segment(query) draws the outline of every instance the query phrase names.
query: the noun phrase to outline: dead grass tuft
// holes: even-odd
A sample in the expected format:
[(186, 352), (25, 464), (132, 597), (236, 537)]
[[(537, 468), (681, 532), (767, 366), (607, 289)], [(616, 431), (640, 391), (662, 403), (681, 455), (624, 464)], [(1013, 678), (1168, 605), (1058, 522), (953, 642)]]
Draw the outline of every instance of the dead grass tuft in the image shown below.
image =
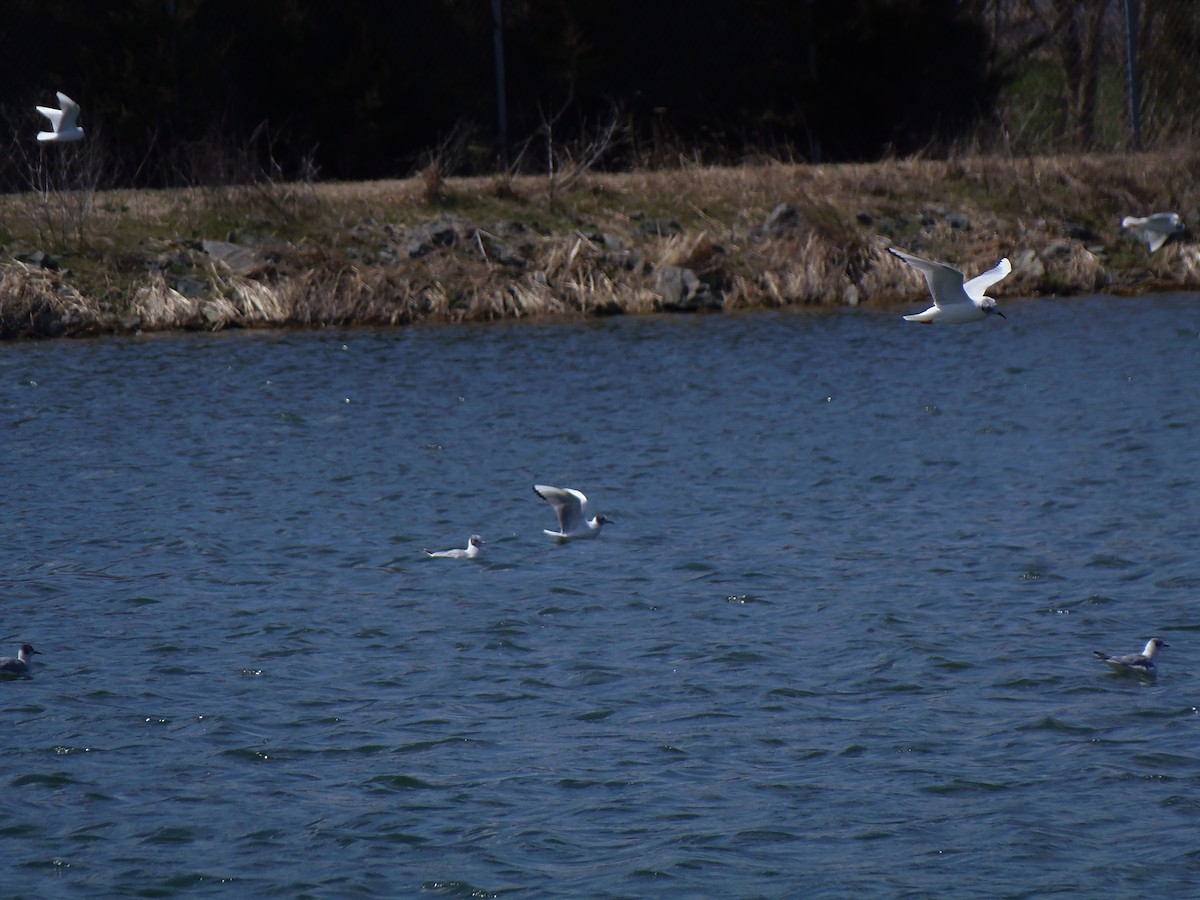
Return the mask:
[(106, 327), (106, 317), (96, 302), (83, 296), (60, 276), (48, 270), (17, 263), (0, 264), (0, 338), (52, 336), (70, 333), (93, 333)]

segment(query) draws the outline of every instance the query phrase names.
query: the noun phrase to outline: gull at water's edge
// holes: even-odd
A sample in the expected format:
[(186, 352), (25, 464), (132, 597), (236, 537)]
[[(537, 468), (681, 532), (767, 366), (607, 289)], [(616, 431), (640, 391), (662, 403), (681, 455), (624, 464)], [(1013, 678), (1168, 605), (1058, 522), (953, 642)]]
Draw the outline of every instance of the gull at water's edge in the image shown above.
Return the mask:
[(0, 675), (29, 675), (32, 670), (32, 664), (31, 655), (40, 654), (32, 645), (25, 643), (20, 646), (17, 657), (0, 657)]
[(62, 92), (56, 93), (61, 108), (57, 109), (49, 107), (37, 106), (37, 111), (49, 119), (52, 130), (37, 133), (37, 139), (41, 142), (68, 142), (81, 140), (84, 136), (84, 130), (76, 124), (80, 109), (78, 104)]
[(467, 548), (459, 548), (440, 551), (422, 550), (426, 555), (433, 558), (475, 559), (480, 552), (480, 548), (485, 542), (479, 534), (471, 534)]
[(934, 305), (922, 313), (904, 316), (905, 321), (928, 323), (961, 324), (982, 320), (993, 314), (1006, 318), (996, 307), (995, 300), (984, 295), (987, 289), (1007, 276), (1012, 270), (1010, 261), (1004, 257), (992, 269), (965, 282), (962, 272), (944, 263), (926, 260), (895, 248), (888, 248), (891, 254), (922, 272), (930, 290)]
[(1094, 655), (1118, 672), (1126, 674), (1133, 673), (1153, 675), (1157, 672), (1155, 657), (1160, 649), (1170, 646), (1160, 638), (1150, 638), (1142, 652), (1128, 655), (1114, 657), (1097, 651), (1093, 651)]
[(612, 521), (601, 515), (588, 519), (588, 501), (586, 496), (578, 490), (535, 483), (533, 487), (534, 492), (552, 505), (556, 512), (559, 524), (559, 531), (544, 529), (544, 533), (556, 538), (559, 543), (584, 538), (593, 538), (598, 536), (603, 525)]

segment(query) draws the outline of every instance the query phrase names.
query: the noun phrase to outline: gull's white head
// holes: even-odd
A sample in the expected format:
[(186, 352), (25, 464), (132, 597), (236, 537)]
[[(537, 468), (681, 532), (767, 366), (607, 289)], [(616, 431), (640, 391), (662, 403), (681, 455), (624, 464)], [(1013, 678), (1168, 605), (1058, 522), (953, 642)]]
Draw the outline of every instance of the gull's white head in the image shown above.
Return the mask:
[(984, 295), (976, 302), (980, 309), (987, 315), (997, 315), (1002, 318), (1008, 318), (997, 307), (995, 299)]
[(1162, 638), (1155, 637), (1148, 641), (1143, 652), (1144, 656), (1149, 659), (1153, 659), (1158, 651), (1169, 646)]
[(479, 534), (471, 534), (469, 541), (469, 546), (473, 547), (477, 547), (486, 543)]

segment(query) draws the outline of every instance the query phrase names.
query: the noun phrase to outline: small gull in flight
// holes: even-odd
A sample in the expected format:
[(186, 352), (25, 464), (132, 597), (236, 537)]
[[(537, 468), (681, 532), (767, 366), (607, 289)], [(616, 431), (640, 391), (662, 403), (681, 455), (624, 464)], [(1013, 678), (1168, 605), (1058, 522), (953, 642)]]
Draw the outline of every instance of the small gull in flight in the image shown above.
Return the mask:
[(61, 108), (37, 106), (36, 110), (49, 119), (52, 130), (38, 133), (37, 140), (44, 142), (67, 142), (81, 140), (84, 136), (84, 130), (75, 124), (80, 110), (78, 104), (62, 92), (57, 92), (57, 97)]
[(21, 645), (17, 657), (0, 657), (0, 675), (29, 675), (32, 670), (31, 656), (35, 654), (41, 654), (31, 645), (27, 643)]
[(559, 531), (544, 529), (544, 533), (556, 538), (559, 543), (582, 538), (594, 538), (599, 534), (603, 525), (611, 521), (602, 515), (588, 519), (588, 502), (586, 496), (578, 490), (539, 484), (535, 484), (532, 489), (555, 508), (559, 524)]
[(1146, 244), (1149, 252), (1154, 253), (1173, 235), (1184, 232), (1185, 227), (1179, 215), (1173, 212), (1160, 212), (1145, 217), (1125, 216), (1120, 225), (1132, 232), (1138, 239)]
[(474, 559), (480, 552), (480, 546), (486, 542), (477, 534), (471, 534), (467, 548), (459, 548), (440, 551), (432, 551), (424, 549), (424, 553), (430, 557), (435, 558)]
[(944, 263), (926, 260), (894, 248), (889, 248), (890, 253), (922, 272), (930, 289), (934, 305), (922, 313), (904, 316), (904, 320), (929, 324), (933, 323), (960, 324), (982, 320), (993, 314), (1006, 318), (997, 308), (994, 300), (984, 295), (986, 290), (1009, 274), (1012, 268), (1008, 258), (1001, 259), (994, 268), (965, 282), (963, 273)]
[(1128, 655), (1114, 657), (1097, 651), (1093, 651), (1096, 656), (1115, 670), (1122, 673), (1136, 673), (1152, 675), (1156, 674), (1155, 657), (1159, 650), (1169, 646), (1160, 638), (1149, 639), (1142, 652)]

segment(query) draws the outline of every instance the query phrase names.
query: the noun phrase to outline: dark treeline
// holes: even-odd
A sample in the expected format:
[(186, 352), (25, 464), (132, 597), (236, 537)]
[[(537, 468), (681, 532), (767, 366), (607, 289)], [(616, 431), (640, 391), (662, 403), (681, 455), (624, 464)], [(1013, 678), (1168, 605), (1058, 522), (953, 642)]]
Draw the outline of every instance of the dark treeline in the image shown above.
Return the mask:
[[(44, 122), (32, 108), (62, 90), (80, 103), (88, 141), (103, 149), (114, 183), (157, 185), (236, 180), (269, 172), (283, 177), (364, 178), (406, 175), (437, 157), (459, 173), (495, 171), (506, 160), (522, 171), (544, 170), (552, 147), (582, 146), (616, 125), (601, 163), (611, 168), (671, 164), (683, 156), (728, 163), (759, 154), (793, 159), (858, 160), (945, 146), (990, 110), (996, 92), (987, 34), (951, 0), (325, 0), (7, 0), (0, 63), (0, 111), (12, 134), (12, 151), (0, 177), (12, 189), (21, 154), (40, 152), (32, 138)], [(494, 10), (502, 12), (508, 142), (502, 146), (498, 126), (494, 30)]]

